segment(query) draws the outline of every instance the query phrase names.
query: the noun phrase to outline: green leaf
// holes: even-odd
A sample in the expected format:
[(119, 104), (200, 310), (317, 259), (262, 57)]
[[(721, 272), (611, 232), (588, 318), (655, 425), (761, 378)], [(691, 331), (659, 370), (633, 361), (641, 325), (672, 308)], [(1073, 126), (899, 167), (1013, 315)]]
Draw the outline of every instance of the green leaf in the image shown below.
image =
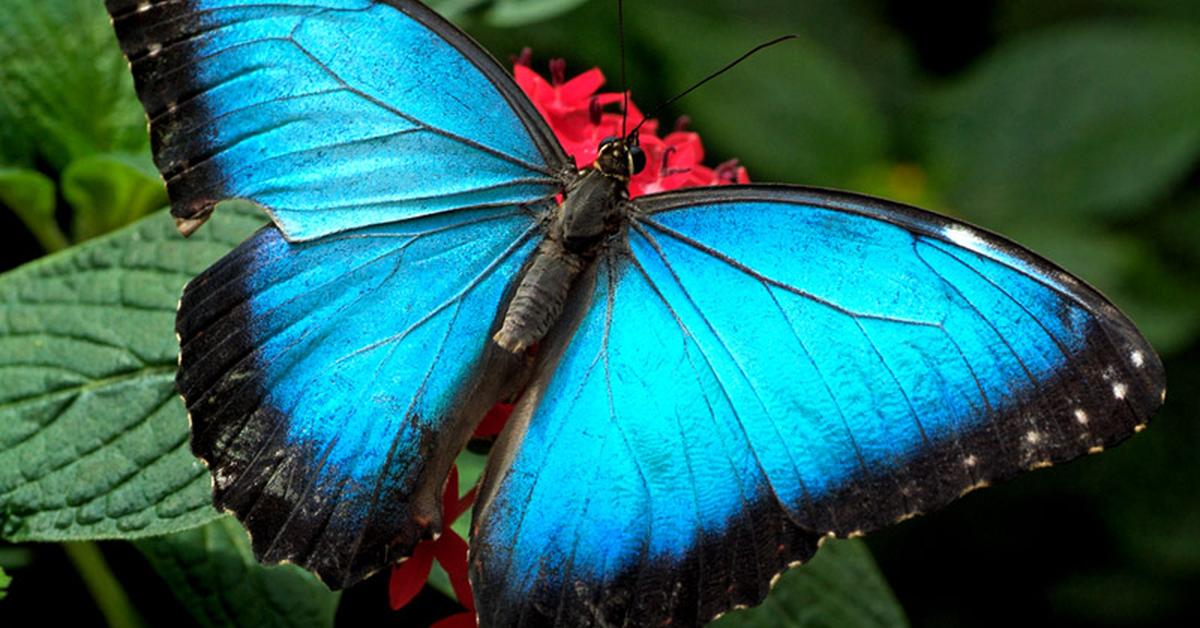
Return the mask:
[(496, 0), (487, 13), (487, 19), (496, 26), (507, 27), (527, 24), (544, 20), (566, 12), (583, 4), (587, 0)]
[(309, 627), (332, 626), (339, 597), (307, 571), (293, 565), (263, 566), (254, 558), (247, 533), (237, 521), (229, 517), (222, 517), (203, 526), (169, 535), (138, 540), (135, 544), (201, 626)]
[(886, 627), (908, 626), (907, 619), (865, 545), (859, 540), (833, 540), (825, 543), (815, 557), (807, 564), (785, 573), (761, 606), (734, 612), (711, 624), (715, 628), (751, 628)]
[(1162, 17), (1174, 20), (1190, 20), (1200, 22), (1200, 4), (1193, 0), (1057, 0), (1053, 3), (1042, 0), (1008, 0), (997, 5), (998, 15), (997, 20), (1002, 30), (1011, 31), (1042, 28), (1056, 22), (1117, 14), (1134, 19), (1147, 16)]
[(101, 154), (82, 158), (70, 164), (62, 174), (62, 194), (74, 209), (74, 240), (81, 241), (106, 233), (133, 221), (168, 203), (166, 191), (161, 177), (152, 164), (127, 155)]
[(439, 14), (449, 19), (456, 20), (460, 18), (467, 12), (477, 8), (489, 2), (489, 0), (430, 0), (427, 4)]
[[(759, 54), (737, 70), (721, 76), (703, 97), (687, 98), (678, 108), (688, 114), (707, 145), (736, 146), (753, 180), (779, 180), (831, 186), (845, 186), (864, 171), (885, 160), (888, 138), (887, 126), (870, 93), (855, 71), (810, 38), (803, 37)], [(638, 32), (643, 46), (656, 48), (655, 58), (673, 68), (668, 92), (676, 94), (761, 41), (762, 27), (728, 12), (720, 15), (667, 9), (654, 5), (639, 5), (637, 22), (626, 23), (631, 32)], [(706, 33), (703, 41), (692, 40), (688, 46), (661, 34), (672, 32)]]
[(3, 600), (7, 595), (7, 589), (13, 579), (5, 573), (3, 567), (0, 567), (0, 600)]
[(134, 94), (128, 66), (119, 49), (103, 3), (97, 0), (40, 0), (36, 2), (7, 2), (0, 26), (0, 127), (4, 130), (4, 148), (0, 148), (0, 161), (25, 166), (41, 160), (59, 171), (75, 160), (99, 152), (145, 152), (148, 145), (145, 116)]
[(210, 476), (189, 452), (186, 414), (174, 388), (177, 348), (174, 333), (174, 309), (184, 284), (264, 222), (258, 214), (235, 205), (224, 208), (186, 244), (164, 211), (130, 227), (0, 275), (0, 537), (16, 542), (138, 537), (180, 530), (207, 522), (219, 514), (210, 506)]
[(1100, 23), (1047, 30), (1004, 46), (953, 87), (933, 100), (924, 157), (932, 178), (949, 203), (988, 223), (1019, 216), (1094, 214), (1104, 216), (1128, 215), (1149, 206), (1149, 201), (1163, 195), (1191, 170), (1200, 151), (1200, 30), (1154, 22)]
[(64, 248), (69, 245), (66, 237), (58, 227), (55, 217), (56, 191), (54, 182), (37, 171), (20, 168), (0, 168), (0, 203), (11, 209), (22, 221), (47, 251), (56, 251)]

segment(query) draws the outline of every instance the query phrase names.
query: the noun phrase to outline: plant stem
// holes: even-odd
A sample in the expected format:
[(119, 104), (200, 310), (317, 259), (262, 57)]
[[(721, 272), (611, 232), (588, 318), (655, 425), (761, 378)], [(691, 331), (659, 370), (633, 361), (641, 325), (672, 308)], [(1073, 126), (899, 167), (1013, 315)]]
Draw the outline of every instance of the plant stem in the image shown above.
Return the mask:
[(93, 542), (67, 542), (62, 544), (64, 550), (84, 582), (109, 627), (114, 628), (143, 628), (144, 622), (131, 603), (127, 595), (111, 571), (97, 544)]

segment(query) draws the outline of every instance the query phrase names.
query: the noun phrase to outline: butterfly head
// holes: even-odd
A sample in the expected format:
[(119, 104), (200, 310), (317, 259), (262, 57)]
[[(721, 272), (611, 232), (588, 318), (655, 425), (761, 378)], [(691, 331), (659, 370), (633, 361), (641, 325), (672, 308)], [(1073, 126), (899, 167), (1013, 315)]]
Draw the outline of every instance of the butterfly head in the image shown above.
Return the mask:
[(646, 157), (644, 152), (637, 143), (636, 134), (625, 138), (609, 137), (602, 141), (598, 149), (596, 160), (593, 167), (608, 176), (626, 181), (643, 170), (646, 164)]

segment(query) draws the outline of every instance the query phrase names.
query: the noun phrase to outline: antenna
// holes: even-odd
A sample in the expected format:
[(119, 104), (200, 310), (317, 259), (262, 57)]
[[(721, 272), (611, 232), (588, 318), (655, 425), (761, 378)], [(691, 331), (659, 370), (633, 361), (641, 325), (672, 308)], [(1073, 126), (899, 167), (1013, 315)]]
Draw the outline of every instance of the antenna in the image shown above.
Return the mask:
[(623, 97), (622, 118), (622, 137), (626, 137), (627, 123), (627, 117), (629, 106), (629, 89), (627, 81), (626, 69), (625, 46), (625, 38), (623, 14), (623, 0), (618, 0), (618, 18), (620, 59), (621, 67), (621, 81)]
[(648, 120), (656, 116), (660, 111), (684, 97), (706, 83), (716, 78), (762, 50), (791, 39), (798, 38), (797, 34), (788, 34), (758, 45), (696, 83), (679, 94), (654, 108), (650, 113), (645, 115), (642, 121), (626, 136), (635, 135), (640, 127)]

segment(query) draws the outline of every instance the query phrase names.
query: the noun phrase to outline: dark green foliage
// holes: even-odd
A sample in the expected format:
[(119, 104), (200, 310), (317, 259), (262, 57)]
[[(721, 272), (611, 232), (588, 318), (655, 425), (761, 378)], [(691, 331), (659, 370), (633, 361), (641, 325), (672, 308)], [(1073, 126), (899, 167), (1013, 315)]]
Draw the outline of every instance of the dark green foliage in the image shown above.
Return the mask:
[(839, 628), (849, 626), (868, 628), (887, 628), (907, 626), (908, 622), (886, 582), (881, 576), (866, 546), (859, 540), (838, 540), (825, 543), (810, 563), (785, 573), (765, 602), (758, 607), (732, 612), (713, 624), (714, 628)]
[(227, 626), (251, 626), (267, 628), (297, 628), (331, 625), (339, 596), (331, 592), (310, 573), (291, 564), (264, 568), (254, 559), (246, 532), (238, 522), (229, 517), (222, 517), (203, 526), (170, 535), (143, 539), (135, 543), (201, 626), (216, 628)]
[[(53, 250), (110, 231), (166, 204), (165, 191), (149, 157), (145, 116), (136, 98), (131, 98), (132, 81), (101, 0), (41, 0), (34, 2), (5, 1), (0, 7), (0, 148), (0, 204), (13, 210), (44, 247)], [(54, 193), (58, 185), (66, 206), (59, 207)]]

